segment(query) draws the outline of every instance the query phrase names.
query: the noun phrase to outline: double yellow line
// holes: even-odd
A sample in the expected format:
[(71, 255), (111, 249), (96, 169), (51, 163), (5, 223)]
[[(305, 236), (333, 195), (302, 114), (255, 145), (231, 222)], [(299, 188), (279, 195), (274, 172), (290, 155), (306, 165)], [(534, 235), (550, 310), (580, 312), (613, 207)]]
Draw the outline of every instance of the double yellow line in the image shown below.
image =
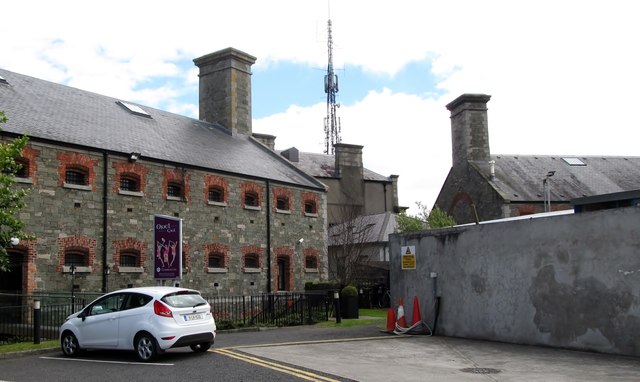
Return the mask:
[(263, 367), (274, 370), (300, 378), (309, 381), (336, 382), (340, 382), (340, 381), (313, 373), (274, 362), (268, 361), (229, 349), (221, 348), (214, 350), (210, 350), (210, 352), (221, 354), (229, 357), (243, 361)]

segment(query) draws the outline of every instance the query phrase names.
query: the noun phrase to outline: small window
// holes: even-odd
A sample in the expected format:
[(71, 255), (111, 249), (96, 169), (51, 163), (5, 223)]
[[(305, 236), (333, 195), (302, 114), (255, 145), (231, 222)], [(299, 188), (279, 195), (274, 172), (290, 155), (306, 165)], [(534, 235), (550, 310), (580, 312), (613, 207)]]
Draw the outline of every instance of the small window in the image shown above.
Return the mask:
[(259, 268), (259, 256), (256, 254), (246, 254), (244, 258), (244, 267), (247, 268)]
[(255, 207), (259, 207), (259, 203), (258, 194), (254, 192), (250, 191), (249, 191), (245, 193), (245, 206)]
[(170, 197), (177, 197), (179, 198), (183, 196), (183, 189), (182, 184), (175, 182), (170, 182), (167, 187), (167, 195)]
[(316, 202), (311, 200), (309, 200), (304, 202), (305, 213), (310, 214), (315, 214), (317, 213), (317, 209)]
[(65, 183), (76, 185), (88, 185), (88, 178), (87, 171), (83, 169), (76, 167), (67, 168), (65, 172)]
[(77, 250), (70, 250), (65, 253), (64, 266), (86, 266), (87, 253)]
[(306, 256), (305, 261), (305, 268), (310, 269), (316, 269), (318, 268), (318, 264), (316, 256)]
[(117, 101), (117, 103), (123, 107), (131, 113), (137, 115), (149, 118), (151, 118), (151, 116), (143, 109), (140, 106), (122, 101)]
[(223, 203), (224, 201), (224, 192), (222, 188), (220, 187), (210, 187), (208, 193), (208, 200), (212, 202)]
[(224, 259), (224, 254), (215, 252), (217, 253), (213, 253), (209, 254), (208, 261), (208, 267), (211, 268), (225, 268)]
[(15, 176), (19, 178), (27, 178), (30, 176), (29, 171), (29, 161), (25, 158), (18, 158), (17, 160), (16, 158), (17, 167), (15, 172)]
[(139, 192), (140, 190), (140, 182), (137, 176), (130, 174), (123, 174), (120, 179), (120, 190), (125, 191), (135, 192)]
[(276, 200), (276, 208), (277, 210), (286, 211), (290, 210), (289, 203), (289, 199), (285, 196), (278, 196)]
[(120, 255), (120, 266), (123, 267), (138, 267), (140, 266), (139, 261), (139, 253), (136, 251), (125, 251), (127, 252), (122, 252)]

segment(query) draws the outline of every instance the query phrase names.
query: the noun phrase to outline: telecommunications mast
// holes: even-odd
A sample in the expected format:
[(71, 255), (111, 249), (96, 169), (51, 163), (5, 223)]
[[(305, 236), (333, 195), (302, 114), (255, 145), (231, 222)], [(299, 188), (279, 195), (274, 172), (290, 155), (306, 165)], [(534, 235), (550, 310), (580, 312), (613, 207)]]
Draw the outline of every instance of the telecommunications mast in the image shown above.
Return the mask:
[(325, 93), (327, 94), (327, 115), (324, 122), (325, 134), (325, 154), (334, 155), (334, 145), (341, 142), (340, 135), (340, 121), (335, 110), (340, 106), (336, 102), (336, 94), (339, 90), (338, 85), (338, 77), (334, 72), (332, 55), (333, 45), (332, 38), (331, 21), (329, 18), (328, 23), (328, 59), (327, 74), (325, 75), (324, 82)]

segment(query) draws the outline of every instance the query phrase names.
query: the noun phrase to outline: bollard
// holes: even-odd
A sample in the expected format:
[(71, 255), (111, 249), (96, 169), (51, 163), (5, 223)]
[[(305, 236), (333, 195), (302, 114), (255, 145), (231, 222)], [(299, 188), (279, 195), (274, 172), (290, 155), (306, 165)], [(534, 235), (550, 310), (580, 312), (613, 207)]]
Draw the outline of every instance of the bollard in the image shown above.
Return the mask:
[(336, 319), (336, 323), (341, 323), (341, 316), (339, 299), (339, 295), (338, 291), (335, 291), (334, 294), (334, 306)]
[(34, 338), (33, 343), (36, 344), (40, 344), (41, 338), (41, 305), (39, 300), (34, 300), (34, 307), (33, 336)]

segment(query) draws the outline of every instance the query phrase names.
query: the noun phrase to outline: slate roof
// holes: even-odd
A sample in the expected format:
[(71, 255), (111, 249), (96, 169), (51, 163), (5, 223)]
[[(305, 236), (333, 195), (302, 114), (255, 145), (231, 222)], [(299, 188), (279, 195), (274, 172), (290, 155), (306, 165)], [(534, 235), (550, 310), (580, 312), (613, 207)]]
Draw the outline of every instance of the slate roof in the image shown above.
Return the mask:
[[(328, 235), (329, 237), (329, 246), (342, 245), (342, 241), (349, 238), (355, 238), (359, 244), (372, 243), (385, 243), (389, 241), (388, 236), (394, 232), (397, 226), (396, 214), (389, 212), (379, 214), (362, 216), (356, 218), (349, 222), (333, 225), (329, 229)], [(361, 235), (343, 234), (344, 230), (350, 226), (354, 229), (364, 231)]]
[[(573, 199), (597, 195), (640, 189), (640, 157), (604, 156), (547, 156), (515, 155), (492, 155), (491, 159), (495, 161), (495, 179), (489, 179), (489, 183), (507, 200), (518, 202), (540, 201), (544, 200), (543, 180), (549, 171), (555, 171), (554, 175), (549, 178), (551, 201), (569, 201)], [(585, 165), (570, 165), (562, 158), (577, 158)], [(489, 174), (486, 167), (480, 173)]]
[(324, 190), (325, 186), (284, 159), (255, 141), (252, 137), (239, 134), (233, 135), (222, 126), (140, 105), (152, 118), (135, 115), (117, 103), (118, 99), (66, 86), (0, 69), (0, 75), (6, 82), (0, 80), (0, 108), (8, 119), (0, 128), (6, 132), (28, 135), (32, 138), (72, 144), (127, 155), (132, 152), (140, 152), (142, 159), (153, 159), (245, 176), (271, 180), (294, 185)]
[[(336, 178), (335, 171), (335, 156), (331, 155), (305, 152), (299, 152), (299, 160), (292, 163), (304, 172), (319, 178)], [(363, 167), (363, 179), (370, 181), (391, 181), (389, 177), (386, 177)], [(282, 151), (278, 151), (280, 154)]]

